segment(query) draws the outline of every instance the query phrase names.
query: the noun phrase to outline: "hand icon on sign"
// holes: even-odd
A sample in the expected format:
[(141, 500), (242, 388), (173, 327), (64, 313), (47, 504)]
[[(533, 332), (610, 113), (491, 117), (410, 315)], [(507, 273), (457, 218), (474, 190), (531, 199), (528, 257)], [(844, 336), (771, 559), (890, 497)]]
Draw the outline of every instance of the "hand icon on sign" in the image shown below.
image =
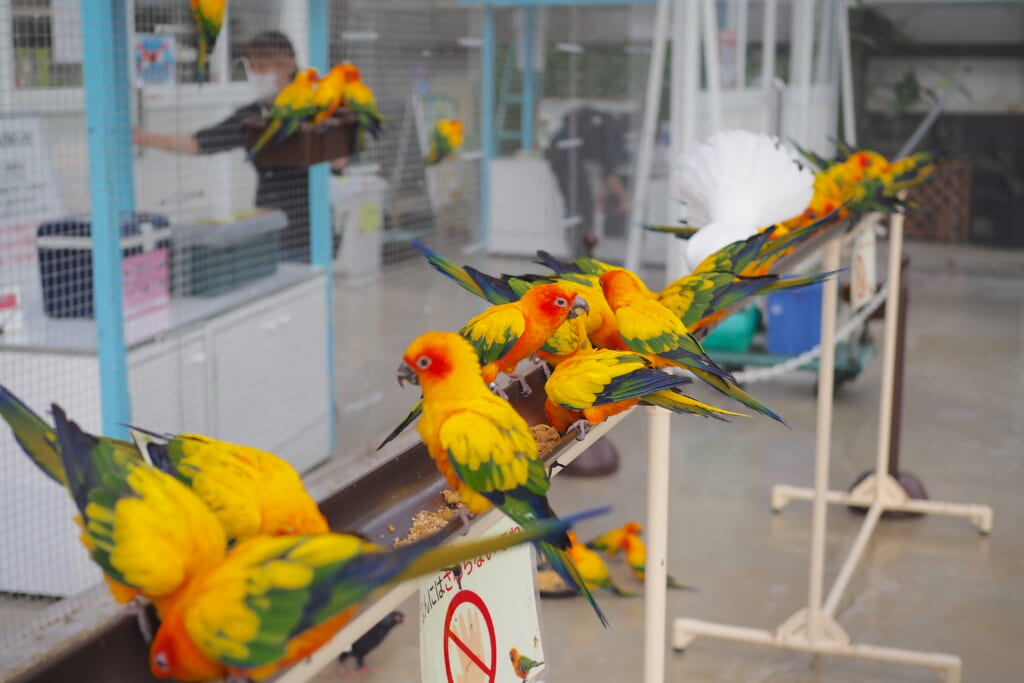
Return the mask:
[(453, 634), (467, 647), (457, 649), (456, 653), (459, 662), (455, 677), (456, 683), (487, 683), (492, 679), (482, 661), (485, 647), (482, 634), (483, 626), (481, 615), (477, 610), (462, 610), (452, 625)]

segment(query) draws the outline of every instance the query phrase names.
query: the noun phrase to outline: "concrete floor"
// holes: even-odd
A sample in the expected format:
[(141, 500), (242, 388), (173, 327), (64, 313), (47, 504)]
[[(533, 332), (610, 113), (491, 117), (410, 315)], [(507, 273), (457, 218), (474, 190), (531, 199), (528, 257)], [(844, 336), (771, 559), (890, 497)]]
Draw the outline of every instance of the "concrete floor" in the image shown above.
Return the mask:
[[(1018, 526), (1024, 511), (1024, 423), (1024, 253), (928, 244), (909, 244), (913, 259), (902, 451), (902, 465), (921, 477), (932, 499), (991, 504), (996, 512), (993, 535), (982, 537), (966, 519), (935, 517), (881, 522), (837, 612), (854, 642), (958, 654), (964, 659), (964, 681), (1001, 683), (1023, 679), (1024, 534)], [(775, 482), (811, 486), (815, 419), (814, 376), (800, 373), (747, 388), (788, 420), (791, 430), (763, 418), (724, 423), (674, 417), (669, 572), (700, 589), (698, 593), (669, 592), (667, 615), (701, 618), (731, 624), (772, 629), (806, 603), (811, 505), (796, 502), (779, 514), (769, 511), (769, 491)], [(598, 597), (613, 626), (604, 631), (581, 599), (541, 601), (547, 668), (544, 681), (636, 681), (642, 673), (643, 603), (604, 593)], [(699, 637), (684, 653), (668, 652), (668, 680), (850, 683), (939, 680), (933, 671), (909, 666), (780, 651), (761, 646)], [(571, 511), (606, 500), (615, 506), (610, 519), (583, 525), (581, 536), (629, 519), (644, 520), (646, 422), (638, 412), (611, 433), (623, 456), (619, 473), (599, 479), (556, 478), (551, 497), (556, 510)], [(837, 392), (830, 486), (844, 489), (874, 461), (881, 362), (877, 356), (860, 376)], [(358, 676), (365, 683), (416, 679), (419, 671), (417, 633), (411, 622), (398, 628), (368, 660), (377, 672)], [(862, 517), (830, 507), (827, 540), (826, 590), (857, 533)], [(443, 307), (430, 313), (450, 316), (455, 327), (462, 312)], [(621, 564), (611, 566), (624, 585), (634, 587)], [(320, 683), (338, 679), (333, 667), (315, 679)], [(404, 610), (411, 618), (418, 610), (413, 601)], [(881, 325), (874, 322), (875, 338), (881, 343)]]
[[(1024, 253), (958, 246), (909, 244), (913, 260), (902, 457), (903, 466), (919, 475), (933, 499), (991, 504), (995, 510), (994, 534), (982, 537), (965, 519), (935, 517), (882, 522), (839, 608), (838, 617), (855, 642), (959, 654), (964, 660), (964, 681), (1000, 683), (1023, 680), (1024, 532), (1019, 527), (1024, 511), (1024, 421)], [(795, 503), (778, 515), (769, 511), (769, 493), (773, 483), (811, 484), (815, 419), (812, 374), (800, 373), (747, 388), (788, 420), (791, 430), (762, 418), (723, 423), (673, 417), (672, 505), (669, 571), (700, 592), (668, 594), (667, 614), (772, 629), (806, 603), (810, 504)], [(389, 266), (379, 280), (358, 286), (343, 280), (337, 284), (337, 364), (343, 448), (332, 467), (353, 474), (381, 461), (371, 448), (416, 397), (395, 387), (394, 369), (410, 338), (427, 329), (456, 329), (482, 306), (430, 271), (417, 259)], [(613, 626), (604, 631), (582, 600), (545, 600), (541, 602), (548, 681), (638, 681), (642, 672), (643, 602), (602, 594), (598, 597)], [(934, 681), (934, 672), (913, 667), (778, 651), (761, 646), (700, 638), (684, 653), (667, 653), (667, 680), (860, 683), (867, 681)], [(557, 477), (551, 496), (556, 511), (572, 511), (605, 501), (615, 506), (610, 518), (582, 526), (581, 537), (629, 519), (644, 520), (646, 424), (639, 412), (611, 432), (622, 455), (622, 468), (614, 476), (586, 480)], [(860, 376), (837, 392), (830, 486), (845, 489), (860, 472), (874, 464), (880, 360), (877, 356)], [(417, 603), (404, 606), (411, 622), (399, 627), (368, 660), (378, 671), (358, 676), (363, 683), (418, 679)], [(835, 506), (829, 509), (826, 589), (859, 528), (861, 518)], [(44, 603), (7, 598), (0, 607), (4, 620), (28, 618)], [(480, 260), (491, 271), (526, 269), (522, 261)], [(626, 587), (636, 588), (620, 564), (611, 569)], [(338, 680), (333, 666), (315, 679), (320, 683)], [(727, 408), (718, 395), (695, 392)]]

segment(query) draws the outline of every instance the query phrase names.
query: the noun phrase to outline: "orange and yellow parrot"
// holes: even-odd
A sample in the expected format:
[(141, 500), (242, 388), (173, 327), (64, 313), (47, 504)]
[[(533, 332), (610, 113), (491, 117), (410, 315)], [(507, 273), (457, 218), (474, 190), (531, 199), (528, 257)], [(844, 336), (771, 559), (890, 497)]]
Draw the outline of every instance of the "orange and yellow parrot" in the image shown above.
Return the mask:
[[(494, 384), (499, 373), (505, 373), (519, 383), (524, 396), (531, 392), (525, 377), (516, 373), (516, 368), (520, 361), (534, 356), (561, 325), (571, 319), (589, 311), (586, 300), (559, 286), (553, 284), (531, 288), (519, 299), (490, 307), (466, 323), (459, 333), (472, 344), (477, 354), (485, 382), (505, 398), (505, 393)], [(421, 415), (423, 401), (419, 401), (381, 443), (378, 450), (392, 440)]]
[(678, 387), (690, 383), (690, 378), (668, 373), (656, 368), (653, 359), (638, 353), (608, 349), (591, 349), (580, 351), (559, 363), (546, 381), (545, 413), (551, 425), (562, 433), (576, 428), (579, 440), (584, 437), (589, 428), (642, 402), (663, 407), (679, 414), (692, 414), (723, 419), (721, 415), (740, 415), (704, 404), (678, 392)]
[[(622, 538), (620, 548), (624, 553), (626, 562), (635, 578), (641, 582), (645, 582), (646, 570), (646, 547), (639, 534), (627, 534)], [(666, 575), (666, 586), (673, 589), (695, 591), (695, 588), (681, 583), (671, 576)]]
[[(481, 374), (479, 359), (472, 345), (461, 335), (445, 332), (427, 332), (412, 342), (405, 352), (398, 373), (399, 382), (418, 384), (423, 392), (423, 415), (416, 428), (439, 470), (472, 514), (479, 514), (494, 506), (521, 525), (556, 517), (546, 497), (550, 482), (526, 422), (508, 402), (493, 394)], [(569, 538), (563, 533), (547, 536), (536, 544), (566, 584), (586, 597), (604, 625), (607, 621), (568, 554)]]
[(289, 463), (271, 453), (194, 434), (186, 434), (165, 438), (134, 428), (135, 441), (156, 467), (173, 476), (190, 488), (210, 509), (218, 519), (230, 542), (236, 542), (258, 535), (296, 535), (325, 533), (329, 530), (327, 522), (316, 503), (305, 489), (298, 473)]
[(235, 676), (261, 680), (312, 653), (346, 623), (359, 603), (381, 586), (413, 578), (510, 545), (566, 532), (569, 522), (552, 519), (525, 526), (525, 532), (438, 548), (444, 537), (438, 534), (389, 552), (354, 535), (330, 533), (298, 536), (255, 536), (228, 549), (228, 541), (216, 517), (191, 490), (171, 476), (138, 459), (122, 459), (105, 444), (80, 429), (54, 405), (59, 447), (73, 498), (80, 511), (93, 546), (92, 557), (107, 575), (140, 591), (156, 603), (162, 622), (150, 649), (150, 670), (156, 678), (192, 682)]
[(518, 363), (534, 355), (567, 320), (590, 312), (589, 302), (571, 288), (559, 283), (534, 286), (526, 290), (518, 300), (489, 307), (466, 323), (459, 333), (471, 343), (478, 356), (484, 381), (490, 385), (500, 372), (519, 379), (525, 394), (529, 393), (525, 380), (515, 373)]
[(247, 151), (247, 160), (252, 160), (269, 142), (282, 143), (298, 130), (303, 121), (311, 119), (317, 111), (314, 95), (314, 87), (318, 80), (318, 71), (313, 68), (307, 68), (298, 71), (292, 82), (285, 86), (275, 98), (270, 114), (270, 121), (254, 145)]
[(608, 302), (614, 311), (621, 341), (619, 348), (645, 354), (657, 359), (658, 365), (674, 365), (688, 370), (713, 388), (747, 406), (784, 424), (780, 417), (738, 386), (731, 375), (715, 364), (706, 354), (698, 341), (683, 324), (678, 316), (659, 302), (646, 297), (636, 283), (636, 277), (623, 271), (610, 271), (601, 276), (601, 284)]
[(437, 164), (453, 154), (463, 145), (463, 125), (459, 119), (441, 119), (436, 122), (431, 132), (428, 150), (424, 163), (428, 166)]
[(594, 550), (603, 552), (611, 558), (615, 558), (621, 550), (626, 536), (633, 535), (638, 535), (642, 533), (643, 528), (641, 524), (633, 521), (626, 523), (620, 527), (608, 531), (598, 536), (586, 544), (587, 547)]
[(530, 676), (533, 669), (544, 664), (544, 662), (534, 660), (520, 653), (517, 648), (510, 648), (510, 659), (515, 675), (522, 680), (527, 680)]
[[(0, 413), (8, 423), (16, 439), (28, 457), (48, 476), (62, 486), (67, 486), (68, 482), (57, 441), (57, 434), (50, 425), (5, 387), (0, 386)], [(116, 460), (142, 460), (134, 444), (125, 441), (103, 437), (97, 438)], [(112, 595), (119, 604), (129, 604), (138, 595), (138, 591), (115, 581), (105, 574), (104, 578)], [(150, 626), (141, 605), (134, 605), (141, 631), (149, 640)], [(79, 539), (91, 553), (91, 538), (83, 532)], [(81, 528), (85, 524), (79, 519), (75, 519)]]
[(196, 81), (200, 83), (209, 81), (208, 65), (209, 57), (212, 53), (218, 36), (222, 29), (227, 0), (190, 0), (191, 9), (196, 25), (198, 36), (198, 44), (196, 64)]
[(604, 588), (609, 590), (619, 597), (636, 597), (638, 594), (625, 591), (614, 582), (605, 563), (599, 554), (589, 549), (578, 541), (575, 533), (570, 531), (568, 535), (570, 542), (568, 553), (578, 568), (581, 576), (591, 589)]
[(356, 113), (359, 130), (357, 149), (361, 151), (365, 143), (365, 133), (368, 132), (374, 139), (378, 139), (383, 120), (379, 112), (374, 94), (370, 88), (362, 81), (359, 69), (353, 64), (347, 63), (343, 65), (346, 70), (345, 105)]
[(313, 118), (312, 123), (318, 123), (331, 116), (339, 106), (344, 103), (346, 89), (347, 65), (340, 64), (331, 68), (325, 76), (316, 82), (316, 86), (313, 92), (314, 107), (317, 112)]

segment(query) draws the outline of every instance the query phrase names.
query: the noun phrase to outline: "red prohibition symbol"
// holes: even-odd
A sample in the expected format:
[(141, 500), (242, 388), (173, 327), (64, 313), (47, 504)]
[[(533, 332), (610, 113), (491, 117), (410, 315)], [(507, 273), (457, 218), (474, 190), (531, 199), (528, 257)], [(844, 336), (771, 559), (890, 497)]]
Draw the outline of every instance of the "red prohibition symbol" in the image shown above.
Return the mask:
[[(444, 641), (443, 650), (446, 674), (448, 683), (458, 683), (453, 676), (452, 658), (465, 657), (485, 676), (488, 683), (494, 683), (497, 675), (497, 661), (496, 634), (492, 617), (482, 598), (473, 591), (465, 589), (458, 592), (452, 600), (447, 610), (444, 623)], [(462, 604), (467, 606), (462, 610), (464, 614), (477, 613), (484, 626), (483, 635), (489, 642), (489, 656), (482, 652), (476, 652), (455, 633), (452, 627), (453, 616)], [(485, 662), (485, 657), (490, 662)]]

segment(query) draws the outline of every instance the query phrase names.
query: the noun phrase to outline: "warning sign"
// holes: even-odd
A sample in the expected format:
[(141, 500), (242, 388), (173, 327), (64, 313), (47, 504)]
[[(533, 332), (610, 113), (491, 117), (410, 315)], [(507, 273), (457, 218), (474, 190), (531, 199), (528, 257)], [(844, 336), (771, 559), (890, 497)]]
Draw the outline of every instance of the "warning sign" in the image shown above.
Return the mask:
[[(425, 579), (420, 588), (420, 636), (421, 680), (425, 683), (513, 683), (524, 680), (514, 665), (510, 653), (513, 649), (537, 662), (543, 661), (534, 579), (534, 562), (532, 549), (527, 545), (482, 556), (462, 564), (461, 573), (450, 570)], [(519, 529), (512, 521), (503, 521), (491, 534), (510, 533)], [(543, 670), (543, 664), (528, 670), (530, 679)]]

